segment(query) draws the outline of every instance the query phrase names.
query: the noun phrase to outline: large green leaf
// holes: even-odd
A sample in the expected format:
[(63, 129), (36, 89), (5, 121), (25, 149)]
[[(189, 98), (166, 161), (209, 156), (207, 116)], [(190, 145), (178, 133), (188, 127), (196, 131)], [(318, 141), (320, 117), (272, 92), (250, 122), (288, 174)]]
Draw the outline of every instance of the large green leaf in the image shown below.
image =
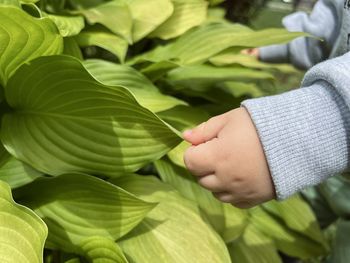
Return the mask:
[(274, 44), (280, 44), (288, 42), (298, 37), (307, 35), (305, 33), (293, 32), (289, 32), (284, 29), (269, 29), (258, 31), (254, 31), (241, 25), (225, 23), (210, 23), (189, 31), (180, 37), (179, 39), (172, 43), (163, 47), (159, 47), (135, 59), (135, 61), (145, 60), (157, 62), (172, 59), (174, 59), (181, 64), (196, 64), (201, 63), (207, 60), (211, 57), (231, 47), (256, 47)]
[(48, 18), (42, 18), (40, 19), (32, 17), (22, 10), (18, 8), (10, 6), (0, 6), (0, 15), (1, 19), (0, 28), (0, 84), (4, 86), (10, 76), (14, 73), (16, 69), (24, 63), (38, 57), (48, 55), (59, 54), (63, 48), (63, 40), (58, 31), (54, 23)]
[(207, 2), (203, 0), (172, 0), (174, 7), (174, 11), (171, 17), (168, 19), (155, 30), (150, 34), (150, 37), (158, 37), (165, 40), (177, 37), (181, 35), (191, 28), (199, 25), (205, 21), (207, 13)]
[(84, 255), (90, 262), (95, 263), (128, 263), (128, 262), (123, 253), (121, 249), (113, 240), (104, 237), (96, 236), (84, 240), (81, 245), (83, 252), (84, 250)]
[(243, 263), (282, 263), (282, 260), (279, 256), (276, 248), (272, 240), (266, 236), (252, 225), (248, 225), (244, 232), (242, 238), (228, 245), (232, 260), (232, 262)]
[(97, 80), (106, 85), (117, 85), (125, 87), (135, 95), (137, 101), (144, 107), (154, 112), (164, 111), (177, 105), (186, 104), (185, 102), (170, 96), (167, 96), (161, 93), (156, 86), (144, 76), (136, 70), (130, 67), (101, 60), (86, 60), (84, 65), (88, 70)]
[(272, 201), (264, 204), (263, 207), (269, 212), (283, 220), (284, 223), (290, 228), (308, 237), (313, 240), (322, 244), (327, 248), (326, 240), (323, 235), (315, 217), (311, 209), (306, 202), (299, 197), (296, 195), (282, 202)]
[(148, 1), (140, 0), (123, 0), (123, 2), (127, 3), (130, 9), (133, 20), (132, 37), (133, 42), (137, 42), (146, 36), (154, 30), (171, 16), (174, 10), (174, 7), (171, 0), (146, 0)]
[(81, 16), (70, 16), (52, 15), (48, 15), (48, 16), (56, 25), (59, 30), (60, 34), (64, 37), (73, 36), (79, 34), (79, 32), (83, 29), (85, 25), (84, 22), (84, 18)]
[(223, 0), (208, 0), (208, 1), (212, 7), (213, 6), (214, 6), (219, 4), (225, 1)]
[(230, 47), (236, 46), (245, 47), (256, 47), (274, 44), (279, 44), (288, 42), (299, 36), (305, 36), (305, 33), (289, 32), (284, 29), (269, 29), (258, 31), (254, 31), (243, 26), (223, 23), (221, 24), (210, 24), (188, 34), (183, 35), (170, 49), (171, 52), (175, 52), (176, 57), (178, 57), (182, 63), (190, 64), (204, 61), (208, 58)]
[(343, 176), (330, 177), (325, 183), (323, 183), (319, 188), (322, 195), (327, 201), (327, 202), (334, 212), (337, 215), (341, 217), (348, 218), (350, 217), (350, 205), (347, 201), (350, 197), (350, 178)]
[(195, 126), (203, 122), (209, 120), (210, 116), (207, 112), (198, 108), (181, 105), (180, 105), (173, 108), (157, 113), (157, 115), (170, 124), (178, 130), (183, 132), (187, 129), (193, 128)]
[(44, 174), (34, 169), (28, 165), (22, 162), (11, 156), (8, 156), (8, 158), (5, 162), (1, 164), (0, 171), (0, 180), (2, 180), (8, 183), (12, 189), (19, 187), (31, 182), (40, 177)]
[(43, 262), (43, 252), (45, 240), (47, 236), (47, 227), (41, 219), (29, 209), (14, 202), (11, 193), (10, 187), (4, 182), (0, 181), (0, 261), (3, 262), (14, 263), (23, 262), (34, 263)]
[(178, 89), (190, 89), (198, 91), (204, 91), (213, 86), (221, 82), (232, 81), (248, 81), (263, 79), (273, 79), (273, 75), (267, 72), (244, 68), (230, 67), (222, 67), (220, 68), (208, 65), (197, 65), (193, 66), (186, 66), (177, 68), (171, 71), (167, 75), (167, 81), (171, 84)]
[(30, 184), (16, 190), (16, 195), (25, 204), (36, 212), (46, 223), (49, 229), (49, 233), (46, 247), (83, 254), (82, 242), (93, 236), (101, 236), (115, 240), (121, 237), (127, 233), (140, 223), (147, 213), (154, 208), (156, 204), (147, 202), (140, 199), (120, 188), (102, 180), (94, 177), (82, 174), (66, 174), (54, 178), (37, 180)]
[(350, 241), (349, 237), (350, 235), (350, 221), (342, 218), (338, 221), (336, 225), (337, 229), (336, 230), (336, 234), (332, 249), (331, 256), (327, 263), (346, 263), (350, 262), (350, 249), (349, 251)]
[(167, 159), (155, 161), (156, 167), (162, 180), (171, 185), (182, 195), (188, 199), (197, 203), (204, 213), (204, 218), (208, 218), (210, 223), (219, 234), (221, 234), (225, 241), (229, 242), (237, 238), (242, 234), (248, 219), (246, 212), (243, 210), (238, 209), (230, 205), (222, 203), (215, 198), (212, 193), (199, 186), (194, 177), (185, 169), (170, 163)]
[[(67, 0), (71, 6), (75, 9), (79, 9), (78, 10), (91, 8), (102, 4), (108, 1), (109, 0)], [(55, 1), (57, 0), (52, 0)]]
[(128, 48), (128, 44), (126, 40), (101, 28), (97, 28), (93, 27), (91, 30), (84, 31), (74, 38), (81, 47), (96, 46), (100, 47), (112, 53), (118, 58), (121, 63), (124, 63)]
[(116, 34), (122, 37), (126, 40), (131, 43), (132, 39), (131, 40), (132, 34), (132, 16), (129, 7), (125, 4), (119, 1), (109, 1), (109, 2), (98, 5), (88, 9), (83, 9), (78, 12), (83, 14), (86, 18), (89, 23), (92, 24), (98, 23), (103, 25), (111, 31)]
[(248, 83), (233, 81), (226, 81), (222, 83), (218, 86), (229, 94), (237, 98), (240, 97), (244, 96), (244, 95), (252, 97), (259, 97), (264, 95), (264, 92), (260, 89), (256, 83)]
[(21, 7), (19, 0), (0, 0), (0, 5), (7, 5), (17, 7)]
[(183, 168), (175, 165), (165, 159), (166, 160), (159, 160), (155, 162), (156, 168), (162, 180), (163, 181), (171, 185), (185, 197), (190, 200), (196, 202), (203, 211), (211, 224), (218, 233), (223, 233), (225, 226), (224, 211), (221, 202), (213, 197), (212, 193), (200, 187), (193, 176), (189, 172)]
[(140, 72), (147, 76), (150, 80), (155, 81), (159, 79), (172, 69), (176, 68), (180, 65), (179, 64), (169, 61), (158, 61), (160, 62), (151, 63), (150, 64), (140, 69)]
[(196, 210), (196, 205), (170, 190), (167, 185), (152, 177), (138, 176), (127, 176), (113, 180), (114, 183), (135, 194), (146, 200), (160, 202), (158, 206), (150, 212), (144, 220), (132, 231), (120, 241), (118, 242), (127, 256), (130, 262), (137, 263), (149, 263), (158, 262), (167, 263), (210, 262), (226, 263), (231, 262), (225, 245), (221, 238), (203, 221)]
[(297, 258), (306, 259), (320, 256), (325, 255), (327, 251), (324, 246), (310, 238), (293, 230), (287, 226), (280, 220), (276, 217), (268, 213), (260, 207), (256, 207), (250, 210), (251, 218), (250, 222), (266, 235), (271, 237), (275, 242), (277, 248), (286, 254)]
[(73, 37), (67, 37), (65, 38), (64, 39), (64, 47), (63, 54), (72, 56), (80, 60), (83, 60), (83, 56), (79, 46), (75, 38)]
[(175, 130), (163, 122), (155, 115), (138, 104), (132, 95), (127, 89), (117, 86), (105, 86), (95, 80), (82, 65), (80, 61), (68, 56), (52, 56), (37, 59), (29, 64), (21, 67), (11, 79), (5, 90), (7, 102), (14, 109), (3, 116), (1, 133), (3, 142), (7, 150), (18, 159), (24, 161), (38, 170), (51, 175), (57, 175), (68, 172), (82, 172), (99, 175), (115, 176), (127, 172), (135, 171), (151, 161), (158, 159), (179, 143), (181, 139)]
[(224, 203), (222, 203), (224, 211), (225, 225), (225, 229), (222, 234), (222, 237), (226, 243), (229, 243), (236, 240), (237, 239), (242, 235), (245, 229), (249, 222), (249, 219), (248, 214), (246, 210), (237, 208), (230, 204)]
[(286, 73), (294, 73), (298, 71), (290, 65), (286, 64), (267, 63), (259, 61), (258, 59), (253, 56), (249, 55), (239, 54), (229, 52), (226, 53), (220, 54), (216, 56), (209, 59), (210, 63), (211, 63), (217, 66), (224, 66), (236, 64), (246, 67), (250, 68), (265, 69), (276, 69), (282, 71)]
[[(207, 121), (210, 117), (207, 112), (197, 108), (186, 106), (180, 105), (170, 109), (157, 113), (158, 116), (174, 127), (183, 133), (186, 129), (190, 129), (205, 121)], [(168, 151), (168, 156), (171, 161), (177, 165), (186, 168), (183, 160), (184, 152), (190, 145), (188, 142), (184, 141), (183, 142), (169, 152)]]

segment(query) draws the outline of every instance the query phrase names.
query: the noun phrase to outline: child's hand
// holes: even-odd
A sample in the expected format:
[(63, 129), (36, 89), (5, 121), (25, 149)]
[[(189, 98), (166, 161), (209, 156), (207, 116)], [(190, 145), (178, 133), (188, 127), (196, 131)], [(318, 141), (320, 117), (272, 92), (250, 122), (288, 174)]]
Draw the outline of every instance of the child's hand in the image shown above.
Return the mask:
[(259, 49), (257, 48), (252, 48), (248, 49), (245, 49), (241, 51), (242, 54), (249, 55), (254, 57), (258, 59), (259, 59), (259, 54), (260, 56)]
[(274, 188), (265, 156), (257, 132), (248, 112), (243, 108), (239, 108), (212, 118), (206, 122), (201, 124), (192, 130), (184, 132), (184, 138), (193, 145), (186, 150), (184, 158), (185, 164), (192, 174), (198, 177), (198, 181), (201, 186), (213, 192), (214, 196), (223, 202), (231, 203), (236, 206), (242, 208), (248, 208), (269, 200), (273, 199), (275, 195)]

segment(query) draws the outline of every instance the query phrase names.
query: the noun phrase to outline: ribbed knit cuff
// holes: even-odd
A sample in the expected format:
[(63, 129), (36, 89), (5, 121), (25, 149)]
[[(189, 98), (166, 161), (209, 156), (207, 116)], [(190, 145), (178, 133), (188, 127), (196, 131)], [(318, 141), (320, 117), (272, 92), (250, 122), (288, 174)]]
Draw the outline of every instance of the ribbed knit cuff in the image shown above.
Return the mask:
[(271, 175), (275, 186), (277, 198), (284, 199), (306, 187), (317, 184), (331, 176), (348, 168), (349, 149), (349, 128), (350, 112), (342, 98), (335, 89), (324, 81), (319, 81), (310, 86), (279, 95), (243, 101), (242, 105), (248, 110), (255, 125), (265, 152)]
[(259, 58), (261, 61), (275, 63), (283, 63), (288, 62), (288, 45), (286, 44), (284, 45), (273, 45), (259, 48)]

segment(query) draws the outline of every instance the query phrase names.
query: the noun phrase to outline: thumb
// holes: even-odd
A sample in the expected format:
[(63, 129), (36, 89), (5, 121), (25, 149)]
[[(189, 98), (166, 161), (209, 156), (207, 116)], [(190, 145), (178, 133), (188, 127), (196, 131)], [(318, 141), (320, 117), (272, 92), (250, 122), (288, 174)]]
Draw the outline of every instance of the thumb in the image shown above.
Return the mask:
[(184, 139), (194, 145), (196, 145), (212, 140), (212, 139), (217, 137), (217, 135), (225, 125), (227, 122), (227, 114), (223, 114), (212, 118), (194, 128), (195, 129), (185, 131), (183, 134)]

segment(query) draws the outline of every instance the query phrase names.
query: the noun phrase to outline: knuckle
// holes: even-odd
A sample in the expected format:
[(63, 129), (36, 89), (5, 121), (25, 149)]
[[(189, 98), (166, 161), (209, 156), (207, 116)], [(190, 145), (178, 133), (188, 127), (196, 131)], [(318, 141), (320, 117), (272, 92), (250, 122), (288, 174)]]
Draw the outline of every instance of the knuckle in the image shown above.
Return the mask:
[(198, 184), (205, 188), (209, 190), (211, 187), (210, 181), (209, 183), (207, 179), (204, 175), (204, 177), (200, 177), (198, 180)]
[(184, 155), (184, 162), (186, 166), (189, 171), (194, 172), (195, 170), (196, 165), (195, 164), (195, 159), (192, 153), (191, 149), (190, 149), (186, 150), (186, 151)]

